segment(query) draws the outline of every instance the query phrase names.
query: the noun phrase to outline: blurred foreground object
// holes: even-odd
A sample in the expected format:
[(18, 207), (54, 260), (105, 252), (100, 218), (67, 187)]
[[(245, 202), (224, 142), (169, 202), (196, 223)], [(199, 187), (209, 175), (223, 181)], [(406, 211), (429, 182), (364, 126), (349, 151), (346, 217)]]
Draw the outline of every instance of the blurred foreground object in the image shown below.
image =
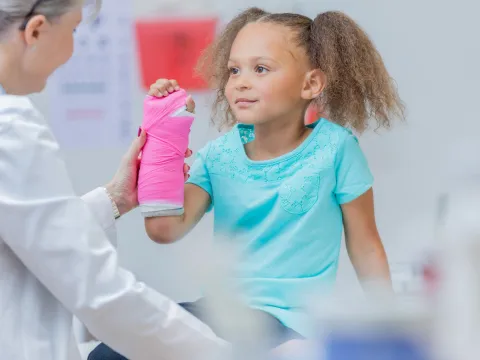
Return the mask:
[(442, 199), (440, 203), (439, 221), (437, 235), (439, 239), (439, 247), (436, 257), (438, 275), (436, 297), (436, 308), (437, 312), (436, 323), (436, 349), (438, 353), (435, 359), (442, 360), (475, 360), (479, 358), (480, 341), (480, 183), (477, 178), (473, 177), (469, 181), (457, 182), (454, 190), (447, 193)]
[(427, 303), (420, 298), (408, 299), (396, 296), (384, 286), (372, 283), (370, 289), (366, 289), (365, 298), (361, 298), (350, 296), (336, 296), (330, 300), (318, 305), (317, 318), (319, 332), (315, 360), (432, 360), (431, 348), (432, 344), (432, 314)]
[(267, 360), (270, 349), (267, 339), (271, 337), (272, 331), (263, 317), (256, 316), (246, 304), (243, 297), (243, 289), (235, 277), (235, 269), (239, 261), (239, 252), (233, 243), (226, 240), (223, 242), (219, 242), (211, 246), (204, 247), (195, 253), (190, 253), (188, 257), (189, 274), (195, 282), (202, 284), (202, 292), (207, 308), (207, 316), (217, 329), (234, 344), (232, 359), (225, 360)]

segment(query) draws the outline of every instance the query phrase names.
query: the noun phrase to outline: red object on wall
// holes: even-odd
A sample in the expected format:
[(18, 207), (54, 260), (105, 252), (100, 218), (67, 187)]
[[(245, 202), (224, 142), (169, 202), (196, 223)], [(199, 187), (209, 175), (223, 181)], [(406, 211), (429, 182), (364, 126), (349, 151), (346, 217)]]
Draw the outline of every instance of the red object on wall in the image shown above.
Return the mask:
[(193, 72), (202, 51), (215, 39), (217, 19), (208, 18), (206, 19), (182, 19), (140, 20), (136, 22), (137, 48), (143, 86), (147, 89), (159, 78), (176, 79), (182, 88), (193, 90), (199, 90), (207, 88), (205, 82)]

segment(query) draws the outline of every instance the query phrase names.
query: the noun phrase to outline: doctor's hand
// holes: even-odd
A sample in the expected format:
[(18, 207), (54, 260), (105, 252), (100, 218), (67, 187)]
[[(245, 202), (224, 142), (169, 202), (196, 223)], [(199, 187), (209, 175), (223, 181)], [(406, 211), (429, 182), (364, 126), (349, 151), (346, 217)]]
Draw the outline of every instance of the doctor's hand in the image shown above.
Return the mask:
[[(146, 133), (142, 130), (138, 137), (133, 142), (127, 152), (123, 157), (116, 173), (113, 178), (105, 187), (117, 206), (121, 215), (125, 214), (138, 206), (137, 188), (138, 174), (140, 162), (140, 157), (142, 149), (146, 141)], [(187, 164), (184, 164), (184, 169), (185, 181), (189, 177), (188, 172), (190, 168)], [(189, 157), (192, 155), (192, 151), (188, 149), (184, 157)]]

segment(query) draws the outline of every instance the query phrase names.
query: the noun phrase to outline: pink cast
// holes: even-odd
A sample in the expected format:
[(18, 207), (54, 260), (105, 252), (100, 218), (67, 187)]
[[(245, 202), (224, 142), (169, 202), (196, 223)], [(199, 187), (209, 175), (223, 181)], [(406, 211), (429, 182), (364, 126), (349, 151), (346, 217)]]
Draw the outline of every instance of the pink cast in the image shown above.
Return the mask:
[(138, 184), (138, 197), (140, 205), (159, 206), (158, 210), (164, 210), (170, 208), (183, 208), (184, 196), (184, 174), (183, 170), (185, 155), (189, 141), (189, 135), (194, 118), (193, 116), (172, 116), (178, 109), (185, 108), (187, 93), (182, 89), (164, 97), (160, 98), (147, 96), (144, 101), (144, 115), (142, 127), (147, 134), (147, 140), (142, 153)]

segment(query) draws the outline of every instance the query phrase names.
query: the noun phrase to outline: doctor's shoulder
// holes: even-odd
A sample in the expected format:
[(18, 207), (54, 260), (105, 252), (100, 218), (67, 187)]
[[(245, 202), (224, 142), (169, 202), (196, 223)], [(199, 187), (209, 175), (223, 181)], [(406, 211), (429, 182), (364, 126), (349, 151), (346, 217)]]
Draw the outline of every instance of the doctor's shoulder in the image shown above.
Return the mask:
[(12, 129), (12, 126), (18, 126), (22, 127), (24, 124), (28, 124), (32, 125), (36, 124), (41, 125), (46, 125), (45, 120), (39, 111), (35, 107), (31, 101), (27, 96), (1, 95), (0, 98), (0, 134)]

